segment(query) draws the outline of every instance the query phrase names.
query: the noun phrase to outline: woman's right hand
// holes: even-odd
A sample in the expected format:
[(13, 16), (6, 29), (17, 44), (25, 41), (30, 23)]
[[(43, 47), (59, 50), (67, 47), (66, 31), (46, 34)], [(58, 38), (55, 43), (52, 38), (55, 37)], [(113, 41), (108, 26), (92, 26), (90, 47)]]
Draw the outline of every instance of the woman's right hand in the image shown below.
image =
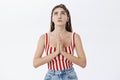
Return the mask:
[(60, 52), (60, 36), (58, 35), (56, 39), (57, 44), (56, 51), (59, 56)]
[(58, 54), (62, 53), (60, 52), (63, 51), (63, 46), (64, 48), (63, 44), (62, 39), (60, 35), (58, 35), (56, 41), (57, 39), (57, 48), (56, 49)]

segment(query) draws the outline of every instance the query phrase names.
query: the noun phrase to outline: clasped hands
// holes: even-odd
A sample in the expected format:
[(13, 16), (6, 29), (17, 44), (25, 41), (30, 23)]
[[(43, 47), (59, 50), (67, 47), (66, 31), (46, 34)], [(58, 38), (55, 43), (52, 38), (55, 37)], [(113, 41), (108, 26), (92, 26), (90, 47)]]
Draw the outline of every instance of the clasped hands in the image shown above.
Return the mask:
[(57, 49), (56, 47), (57, 54), (63, 54), (65, 46), (64, 47), (63, 41), (60, 35), (58, 35), (56, 41), (57, 39)]

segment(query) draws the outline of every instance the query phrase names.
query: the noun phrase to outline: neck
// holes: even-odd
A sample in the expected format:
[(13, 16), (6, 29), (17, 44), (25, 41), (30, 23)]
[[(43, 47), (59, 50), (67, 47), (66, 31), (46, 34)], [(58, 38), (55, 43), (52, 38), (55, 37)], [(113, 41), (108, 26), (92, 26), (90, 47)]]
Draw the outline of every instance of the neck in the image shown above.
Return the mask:
[(55, 30), (53, 31), (57, 34), (60, 34), (65, 32), (66, 31), (65, 26), (55, 26)]

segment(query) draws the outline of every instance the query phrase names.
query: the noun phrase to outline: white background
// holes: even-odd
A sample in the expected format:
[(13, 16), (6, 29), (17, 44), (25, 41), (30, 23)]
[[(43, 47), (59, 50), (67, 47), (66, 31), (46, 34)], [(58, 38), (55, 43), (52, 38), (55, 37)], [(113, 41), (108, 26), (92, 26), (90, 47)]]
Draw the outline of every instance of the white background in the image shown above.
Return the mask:
[(36, 69), (32, 66), (33, 57), (36, 49), (38, 40), (40, 35), (44, 33), (49, 31), (50, 27), (50, 16), (52, 8), (56, 5), (62, 3), (66, 5), (69, 10), (71, 14), (73, 30), (77, 33), (80, 34), (82, 40), (83, 46), (87, 59), (87, 67), (83, 69), (80, 67), (76, 65), (74, 65), (75, 70), (78, 76), (79, 80), (120, 80), (120, 57), (120, 31), (120, 0), (66, 0), (0, 0), (0, 80), (43, 80), (45, 75), (47, 71), (47, 66), (46, 64)]

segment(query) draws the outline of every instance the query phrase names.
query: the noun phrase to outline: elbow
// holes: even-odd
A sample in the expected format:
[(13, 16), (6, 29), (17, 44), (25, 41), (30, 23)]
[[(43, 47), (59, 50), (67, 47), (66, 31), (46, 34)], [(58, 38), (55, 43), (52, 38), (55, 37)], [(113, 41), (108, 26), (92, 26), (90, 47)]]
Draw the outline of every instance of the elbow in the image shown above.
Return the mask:
[(32, 66), (35, 68), (37, 68), (37, 66), (35, 65)]
[(36, 68), (38, 67), (34, 64), (36, 63), (33, 63), (33, 67)]
[(85, 68), (86, 66), (86, 59), (83, 63), (82, 68)]
[(81, 65), (82, 68), (85, 68), (86, 66), (86, 64)]
[(33, 62), (33, 67), (36, 68), (39, 66), (37, 64), (34, 60)]
[(80, 62), (79, 66), (83, 68), (87, 67), (86, 66), (86, 61), (83, 61), (82, 64)]
[(33, 67), (36, 68), (37, 68), (43, 64), (42, 61), (41, 61), (38, 59), (34, 59), (33, 62)]

